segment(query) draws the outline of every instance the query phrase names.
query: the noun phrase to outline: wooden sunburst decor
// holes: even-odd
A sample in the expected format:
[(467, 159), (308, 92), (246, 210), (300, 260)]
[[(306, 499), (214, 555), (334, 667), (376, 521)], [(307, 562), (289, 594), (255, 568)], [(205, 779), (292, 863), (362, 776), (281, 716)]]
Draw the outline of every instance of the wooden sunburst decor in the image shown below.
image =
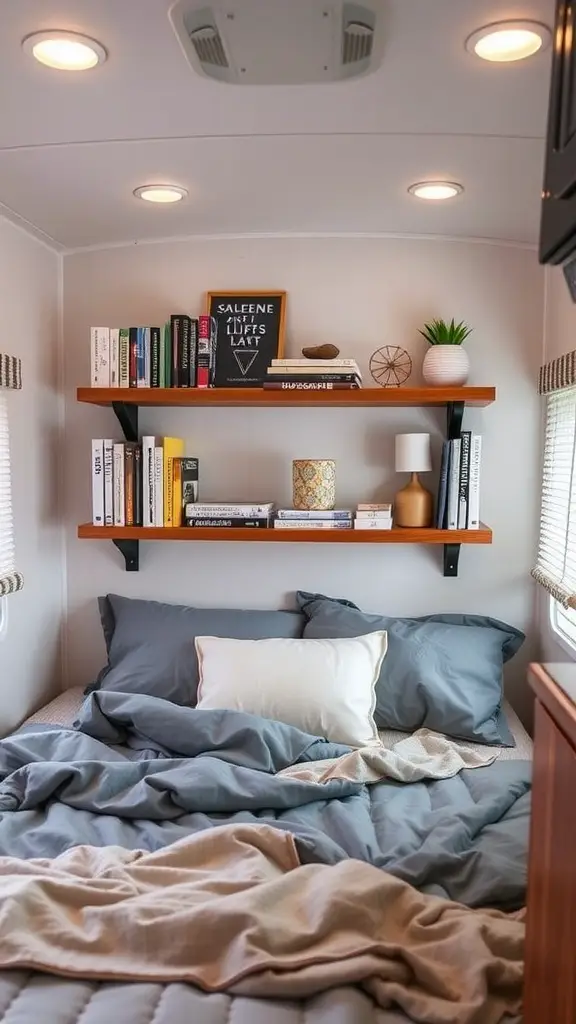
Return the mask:
[(377, 384), (383, 387), (399, 387), (407, 381), (412, 371), (412, 361), (408, 352), (397, 346), (385, 346), (375, 351), (371, 356), (369, 365), (370, 373)]

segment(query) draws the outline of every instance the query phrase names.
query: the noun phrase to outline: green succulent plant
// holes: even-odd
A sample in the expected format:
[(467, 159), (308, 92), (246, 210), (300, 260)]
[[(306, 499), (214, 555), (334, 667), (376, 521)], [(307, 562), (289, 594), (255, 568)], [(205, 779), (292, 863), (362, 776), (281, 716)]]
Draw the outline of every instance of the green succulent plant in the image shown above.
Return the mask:
[(463, 321), (456, 324), (453, 318), (449, 323), (441, 319), (435, 319), (424, 325), (424, 329), (419, 332), (430, 345), (461, 345), (473, 330)]

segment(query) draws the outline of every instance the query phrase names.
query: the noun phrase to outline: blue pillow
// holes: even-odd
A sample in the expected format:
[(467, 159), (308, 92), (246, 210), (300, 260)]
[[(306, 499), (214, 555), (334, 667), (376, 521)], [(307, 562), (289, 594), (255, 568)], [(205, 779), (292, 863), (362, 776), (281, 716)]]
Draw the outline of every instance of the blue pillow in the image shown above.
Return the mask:
[(503, 746), (515, 746), (502, 709), (502, 666), (521, 646), (525, 635), (515, 628), (492, 618), (462, 614), (439, 614), (416, 618), (400, 618), (364, 613), (351, 602), (298, 591), (298, 602), (307, 619), (303, 634), (304, 638), (352, 637), (378, 630), (387, 630), (388, 649), (376, 687), (375, 720), (379, 728), (390, 728), (411, 732), (422, 726), (458, 739)]
[(100, 673), (96, 682), (87, 692), (97, 689), (145, 694), (163, 698), (179, 705), (196, 706), (199, 678), (198, 664), (194, 642), (196, 636), (205, 635), (238, 639), (301, 638), (306, 618), (298, 611), (222, 609), (197, 608), (129, 598), (111, 594), (99, 599), (100, 614), (109, 662)]

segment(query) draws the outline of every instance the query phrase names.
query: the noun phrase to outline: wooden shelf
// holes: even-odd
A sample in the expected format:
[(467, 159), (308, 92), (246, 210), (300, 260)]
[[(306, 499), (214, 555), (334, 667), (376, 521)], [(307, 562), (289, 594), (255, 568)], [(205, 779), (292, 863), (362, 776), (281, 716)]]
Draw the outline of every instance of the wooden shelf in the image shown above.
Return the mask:
[(341, 391), (272, 391), (261, 388), (213, 388), (209, 389), (179, 388), (162, 389), (150, 388), (77, 388), (77, 401), (102, 406), (110, 406), (114, 403), (136, 406), (219, 407), (231, 406), (242, 407), (413, 407), (438, 407), (457, 402), (484, 408), (495, 401), (497, 390), (493, 387), (402, 387), (398, 388), (365, 388)]
[(442, 530), (431, 528), (394, 528), (390, 530), (341, 530), (287, 529), (236, 527), (225, 528), (195, 527), (168, 528), (162, 527), (100, 527), (87, 523), (78, 526), (78, 538), (83, 539), (122, 541), (142, 541), (250, 542), (329, 543), (414, 544), (492, 544), (492, 530), (483, 524), (479, 530)]

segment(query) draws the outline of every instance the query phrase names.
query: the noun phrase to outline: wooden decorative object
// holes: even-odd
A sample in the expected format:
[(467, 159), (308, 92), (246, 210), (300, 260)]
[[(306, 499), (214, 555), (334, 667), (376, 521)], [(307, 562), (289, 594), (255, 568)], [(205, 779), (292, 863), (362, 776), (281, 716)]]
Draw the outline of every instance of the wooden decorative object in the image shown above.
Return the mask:
[(420, 528), (430, 527), (433, 519), (433, 495), (423, 487), (418, 478), (418, 474), (413, 472), (409, 483), (396, 494), (394, 500), (394, 522), (397, 527)]
[(385, 346), (375, 351), (370, 358), (369, 369), (374, 380), (382, 387), (398, 387), (404, 384), (410, 376), (412, 371), (412, 361), (408, 352), (397, 346)]
[(228, 290), (207, 293), (206, 311), (214, 320), (216, 337), (214, 387), (252, 388), (262, 386), (272, 359), (283, 357), (286, 305), (286, 291), (241, 291)]
[(302, 349), (302, 355), (306, 358), (312, 360), (328, 360), (337, 358), (340, 351), (335, 345), (328, 343), (312, 347), (306, 347)]

